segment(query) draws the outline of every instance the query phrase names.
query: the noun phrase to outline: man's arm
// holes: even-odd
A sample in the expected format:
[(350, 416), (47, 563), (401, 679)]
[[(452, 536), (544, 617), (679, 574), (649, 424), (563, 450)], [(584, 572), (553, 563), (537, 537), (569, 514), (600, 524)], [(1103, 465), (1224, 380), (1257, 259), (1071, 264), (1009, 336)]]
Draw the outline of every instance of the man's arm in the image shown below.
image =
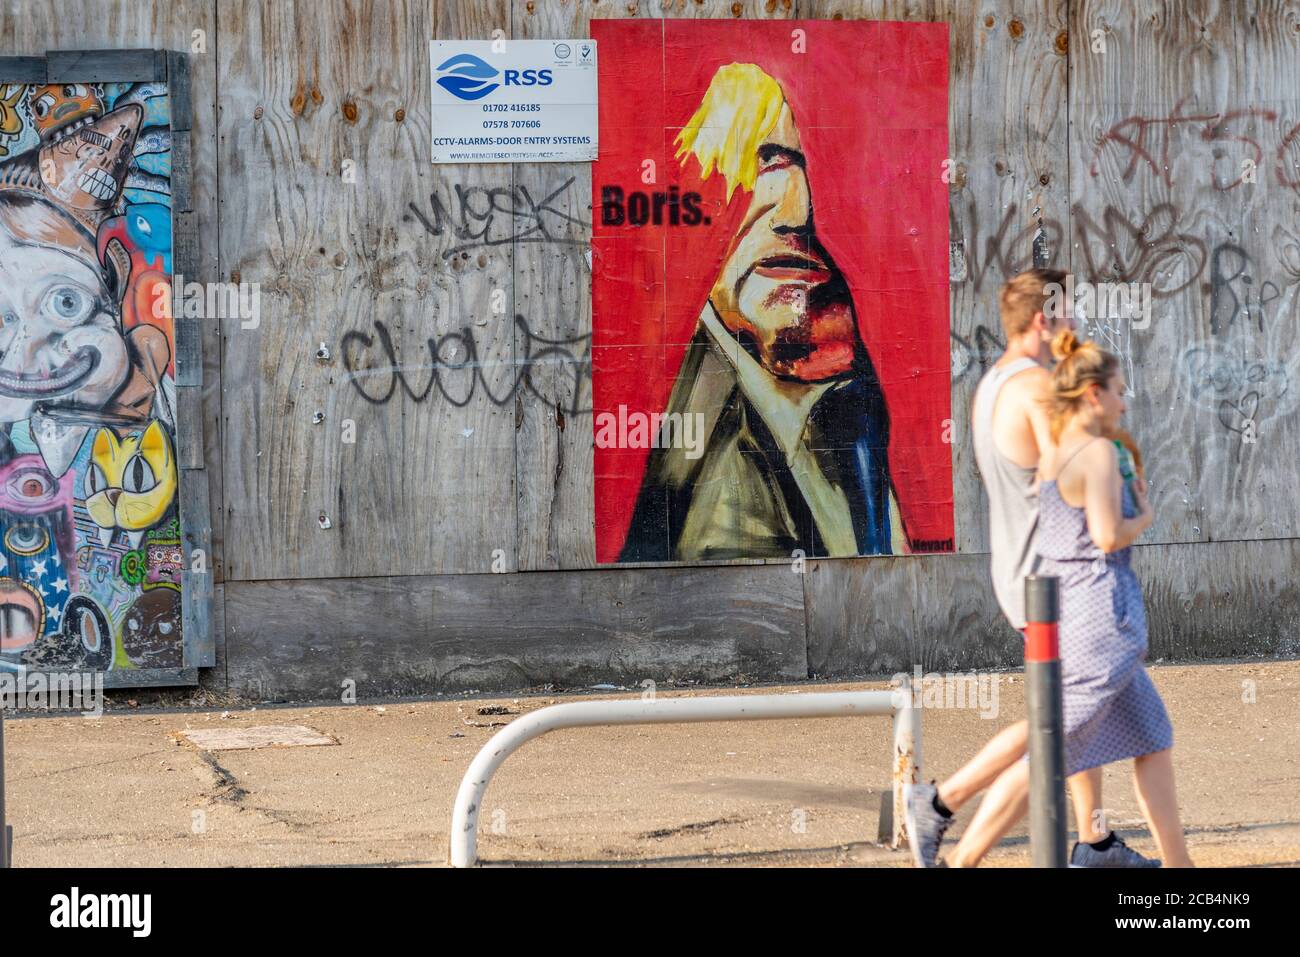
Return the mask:
[(1051, 392), (1051, 375), (1045, 370), (1040, 368), (1026, 371), (1023, 375), (1027, 380), (1025, 384), (1026, 396), (1024, 406), (1029, 422), (1038, 459), (1040, 458), (1055, 444), (1051, 438), (1050, 423), (1049, 400)]
[(994, 442), (999, 452), (1011, 461), (1024, 468), (1036, 468), (1039, 459), (1051, 446), (1049, 414), (1045, 400), (1050, 393), (1050, 375), (1045, 369), (1035, 367), (1018, 373), (1006, 382), (996, 400), (993, 417)]

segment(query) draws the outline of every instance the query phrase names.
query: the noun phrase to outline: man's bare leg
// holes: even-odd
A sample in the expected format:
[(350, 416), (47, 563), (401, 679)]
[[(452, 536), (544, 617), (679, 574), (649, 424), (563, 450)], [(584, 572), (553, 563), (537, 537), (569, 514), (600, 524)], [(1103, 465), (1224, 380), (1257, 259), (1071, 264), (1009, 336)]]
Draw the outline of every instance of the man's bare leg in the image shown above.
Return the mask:
[[(909, 832), (909, 843), (914, 843), (913, 856), (920, 866), (935, 866), (943, 836), (955, 812), (974, 796), (996, 782), (1024, 756), (1027, 745), (1027, 722), (1019, 721), (1000, 731), (967, 763), (938, 787), (921, 790), (912, 800), (923, 806), (910, 806), (908, 827), (920, 833)], [(1010, 779), (997, 794), (990, 791), (959, 845), (959, 859), (966, 862), (964, 866), (974, 866), (1023, 814), (1023, 809), (1017, 814), (1014, 807), (1002, 807), (999, 802), (1014, 795)], [(1076, 816), (1081, 823), (1080, 840), (1099, 840), (1105, 835), (1095, 834), (1093, 823), (1099, 819), (1101, 776), (1098, 769), (1071, 778), (1069, 783), (1075, 799)], [(937, 798), (933, 811), (928, 809), (927, 790)]]
[(1025, 754), (1027, 746), (1027, 721), (1021, 720), (1001, 730), (970, 760), (938, 787), (939, 800), (950, 810), (955, 812), (973, 797), (988, 787), (1008, 768)]
[[(947, 861), (949, 867), (976, 867), (985, 856), (1025, 814), (1028, 808), (1028, 762), (1018, 762), (1018, 767), (1009, 769), (994, 782), (971, 823)], [(1102, 769), (1098, 767), (1071, 776), (1067, 781), (1072, 793), (1081, 842), (1101, 841), (1107, 834), (1095, 828), (1100, 819), (1096, 812), (1100, 808)]]
[(1024, 761), (1016, 761), (994, 780), (972, 821), (954, 850), (946, 859), (947, 867), (975, 867), (998, 841), (1024, 816), (1028, 809), (1029, 765)]
[(1109, 832), (1101, 807), (1102, 767), (1097, 767), (1071, 776), (1068, 781), (1073, 801), (1079, 843), (1092, 843), (1102, 841)]

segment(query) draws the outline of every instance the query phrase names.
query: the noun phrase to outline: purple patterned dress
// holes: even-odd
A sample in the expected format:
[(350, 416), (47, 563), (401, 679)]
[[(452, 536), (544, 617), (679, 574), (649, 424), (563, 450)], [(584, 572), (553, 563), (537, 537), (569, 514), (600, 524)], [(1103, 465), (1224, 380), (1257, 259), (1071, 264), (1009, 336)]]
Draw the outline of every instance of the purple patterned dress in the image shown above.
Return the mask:
[[(1130, 566), (1130, 547), (1106, 555), (1093, 543), (1087, 528), (1085, 510), (1065, 503), (1054, 480), (1042, 482), (1039, 493), (1039, 520), (1036, 545), (1041, 561), (1036, 573), (1060, 578), (1060, 651), (1062, 672), (1067, 775), (1173, 747), (1172, 729), (1165, 707), (1144, 666), (1147, 649), (1147, 626), (1140, 584)], [(1138, 510), (1126, 483), (1122, 503), (1124, 518), (1136, 517)]]

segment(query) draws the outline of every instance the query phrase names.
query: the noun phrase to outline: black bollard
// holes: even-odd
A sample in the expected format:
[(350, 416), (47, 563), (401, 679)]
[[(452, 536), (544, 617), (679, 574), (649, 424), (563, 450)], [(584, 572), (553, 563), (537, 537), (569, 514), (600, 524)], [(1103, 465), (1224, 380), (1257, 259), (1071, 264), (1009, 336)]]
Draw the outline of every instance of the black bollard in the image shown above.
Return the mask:
[(1059, 613), (1058, 578), (1032, 575), (1025, 582), (1026, 611), (1025, 650), (1030, 772), (1030, 832), (1032, 863), (1035, 867), (1066, 867), (1066, 828), (1064, 732), (1062, 689), (1058, 631)]
[(9, 864), (9, 854), (10, 832), (6, 821), (5, 810), (4, 749), (4, 710), (3, 703), (0, 701), (0, 869), (8, 868)]

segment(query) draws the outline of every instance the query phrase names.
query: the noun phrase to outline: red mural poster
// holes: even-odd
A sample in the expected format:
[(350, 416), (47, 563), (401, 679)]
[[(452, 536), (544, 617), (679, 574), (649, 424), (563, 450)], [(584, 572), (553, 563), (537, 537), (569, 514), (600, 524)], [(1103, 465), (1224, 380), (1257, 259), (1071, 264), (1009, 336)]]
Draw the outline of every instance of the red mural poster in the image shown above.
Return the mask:
[(948, 31), (945, 23), (766, 21), (592, 21), (600, 52), (600, 155), (593, 168), (593, 410), (597, 561), (604, 563), (874, 555), (952, 550), (954, 533), (951, 459), (947, 186), (942, 177), (947, 150)]

